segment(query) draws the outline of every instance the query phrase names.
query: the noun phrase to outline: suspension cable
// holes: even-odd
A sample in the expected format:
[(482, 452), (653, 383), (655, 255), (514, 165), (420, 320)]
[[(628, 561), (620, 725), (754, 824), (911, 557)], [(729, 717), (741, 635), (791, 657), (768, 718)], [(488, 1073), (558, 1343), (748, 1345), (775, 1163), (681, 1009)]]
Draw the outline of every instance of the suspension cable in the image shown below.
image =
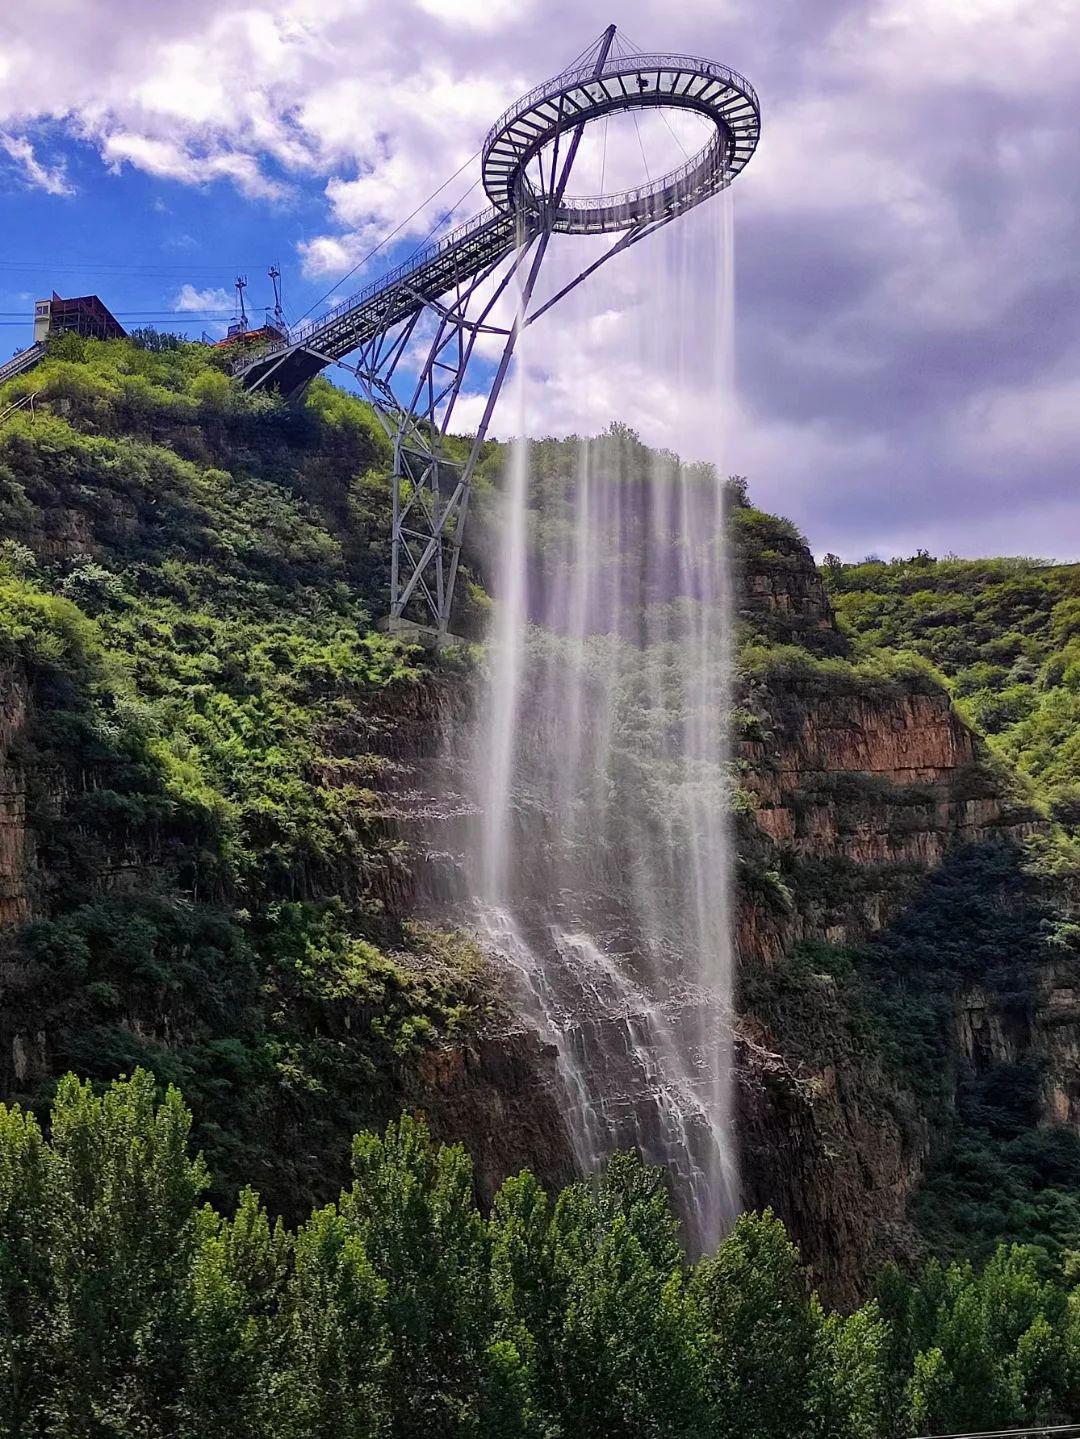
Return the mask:
[(481, 150), (477, 150), (441, 185), (409, 215), (375, 245), (343, 275), (325, 294), (311, 304), (298, 318), (297, 323), (305, 318), (316, 308), (320, 306), (354, 274), (360, 269), (380, 250), (402, 231), (406, 225), (420, 213), (479, 157)]
[(637, 117), (635, 110), (631, 109), (630, 111), (634, 124), (646, 174), (647, 179), (651, 185), (651, 176), (648, 165), (643, 144)]

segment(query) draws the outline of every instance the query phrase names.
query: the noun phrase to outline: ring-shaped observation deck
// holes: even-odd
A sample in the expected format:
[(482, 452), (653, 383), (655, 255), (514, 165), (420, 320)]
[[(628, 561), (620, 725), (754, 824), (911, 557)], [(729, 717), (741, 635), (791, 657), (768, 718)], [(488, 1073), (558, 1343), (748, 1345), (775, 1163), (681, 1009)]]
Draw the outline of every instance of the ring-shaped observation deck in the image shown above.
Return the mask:
[[(610, 233), (681, 213), (726, 187), (752, 157), (760, 135), (760, 108), (755, 90), (743, 76), (725, 66), (698, 57), (656, 53), (608, 58), (599, 70), (592, 64), (558, 75), (522, 97), (494, 124), (481, 150), (483, 187), (497, 211), (527, 215), (546, 212), (550, 227), (559, 233)], [(656, 108), (690, 110), (713, 122), (716, 130), (703, 148), (672, 172), (629, 191), (598, 196), (563, 196), (556, 202), (536, 189), (528, 173), (529, 164), (570, 130), (615, 113)]]

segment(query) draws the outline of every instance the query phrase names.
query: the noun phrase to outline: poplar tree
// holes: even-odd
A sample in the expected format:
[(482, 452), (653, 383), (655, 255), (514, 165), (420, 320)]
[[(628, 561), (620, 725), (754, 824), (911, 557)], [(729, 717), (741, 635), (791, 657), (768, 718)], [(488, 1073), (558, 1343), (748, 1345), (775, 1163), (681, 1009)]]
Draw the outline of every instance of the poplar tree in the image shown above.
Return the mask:
[(199, 1239), (191, 1274), (190, 1318), (180, 1430), (182, 1439), (261, 1439), (274, 1433), (279, 1414), (281, 1382), (276, 1376), (292, 1362), (287, 1308), (283, 1316), (293, 1255), (293, 1241), (279, 1220), (273, 1227), (253, 1190), (244, 1190), (232, 1220), (223, 1218), (207, 1205), (199, 1217)]
[(695, 1274), (691, 1290), (706, 1333), (705, 1365), (707, 1390), (718, 1434), (736, 1439), (775, 1439), (775, 1434), (806, 1434), (810, 1427), (811, 1360), (817, 1335), (807, 1282), (796, 1250), (779, 1220), (768, 1210), (761, 1214), (743, 1214), (713, 1257), (703, 1260)]
[(461, 1146), (434, 1146), (426, 1127), (405, 1114), (382, 1135), (360, 1134), (353, 1143), (354, 1185), (341, 1197), (341, 1216), (362, 1241), (373, 1268), (385, 1286), (385, 1318), (388, 1358), (385, 1379), (389, 1433), (396, 1439), (420, 1439), (434, 1433), (447, 1436), (472, 1435), (484, 1421), (489, 1391), (494, 1383), (504, 1403), (503, 1374), (505, 1358), (489, 1353), (496, 1339), (487, 1228), (474, 1200), (471, 1162)]

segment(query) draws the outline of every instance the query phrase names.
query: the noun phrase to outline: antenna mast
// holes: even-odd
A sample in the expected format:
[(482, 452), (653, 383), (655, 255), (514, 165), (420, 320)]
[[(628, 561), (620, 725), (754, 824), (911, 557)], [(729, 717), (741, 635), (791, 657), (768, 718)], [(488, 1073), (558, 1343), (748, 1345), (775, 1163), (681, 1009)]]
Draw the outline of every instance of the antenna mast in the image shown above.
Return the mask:
[(229, 337), (246, 333), (249, 327), (244, 298), (244, 291), (248, 283), (247, 276), (237, 276), (234, 283), (237, 298), (236, 312), (228, 330)]
[(282, 303), (281, 273), (279, 265), (275, 263), (268, 268), (268, 275), (272, 282), (274, 295), (274, 305), (272, 311), (272, 325), (283, 335), (287, 329)]

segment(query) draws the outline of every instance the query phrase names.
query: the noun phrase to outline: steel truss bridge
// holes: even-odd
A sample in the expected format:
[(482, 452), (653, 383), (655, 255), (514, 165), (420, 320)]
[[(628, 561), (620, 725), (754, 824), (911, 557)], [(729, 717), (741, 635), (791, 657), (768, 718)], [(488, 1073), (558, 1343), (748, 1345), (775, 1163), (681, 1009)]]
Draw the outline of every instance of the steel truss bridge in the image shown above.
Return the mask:
[[(393, 444), (393, 519), (389, 626), (447, 639), (473, 473), (519, 334), (605, 262), (727, 187), (753, 156), (760, 132), (759, 100), (747, 79), (717, 62), (684, 55), (630, 52), (617, 45), (614, 24), (567, 69), (522, 97), (492, 127), (481, 148), (481, 180), (491, 207), (317, 318), (239, 358), (233, 369), (249, 390), (268, 385), (294, 397), (328, 364), (345, 364), (377, 411)], [(616, 113), (651, 109), (691, 111), (711, 122), (706, 145), (671, 173), (622, 193), (575, 197), (568, 188), (583, 131), (590, 122)], [(491, 376), (481, 420), (465, 461), (450, 459), (445, 442), (477, 341), (481, 335), (499, 335), (504, 343)], [(537, 279), (553, 234), (614, 236), (607, 249), (541, 305), (532, 303)], [(516, 313), (509, 324), (495, 324), (492, 317), (509, 287)], [(414, 345), (427, 339), (426, 357), (415, 371)]]

